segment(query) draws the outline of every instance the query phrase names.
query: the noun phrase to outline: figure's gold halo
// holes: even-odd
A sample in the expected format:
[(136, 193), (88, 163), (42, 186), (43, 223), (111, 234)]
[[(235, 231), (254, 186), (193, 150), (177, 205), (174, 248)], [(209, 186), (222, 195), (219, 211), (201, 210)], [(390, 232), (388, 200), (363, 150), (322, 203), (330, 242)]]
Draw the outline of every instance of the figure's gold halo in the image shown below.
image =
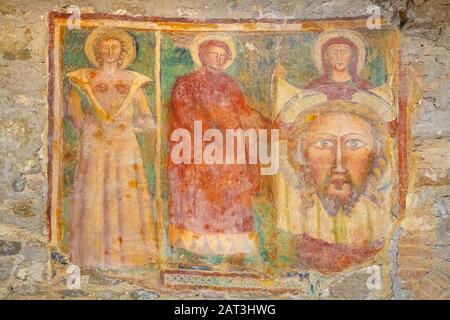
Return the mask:
[(358, 49), (358, 58), (356, 70), (358, 75), (365, 66), (367, 62), (367, 44), (360, 33), (352, 30), (338, 29), (332, 31), (321, 33), (315, 41), (311, 49), (311, 56), (313, 59), (314, 63), (321, 74), (323, 72), (322, 57), (322, 45), (328, 41), (333, 38), (341, 37), (346, 38), (355, 44)]
[(202, 43), (206, 41), (213, 40), (224, 42), (229, 48), (231, 52), (231, 56), (229, 60), (225, 63), (223, 69), (228, 69), (234, 62), (236, 57), (237, 51), (236, 46), (234, 40), (230, 37), (225, 35), (216, 34), (212, 35), (200, 36), (195, 37), (190, 46), (190, 50), (191, 56), (194, 62), (198, 67), (202, 67), (202, 63), (199, 56), (199, 49)]
[(341, 112), (351, 112), (374, 119), (379, 119), (383, 122), (389, 122), (395, 120), (397, 116), (392, 106), (392, 98), (386, 88), (381, 88), (377, 87), (369, 91), (360, 91), (354, 94), (351, 100), (328, 100), (327, 96), (320, 92), (312, 90), (300, 90), (285, 102), (280, 113), (280, 120), (285, 123), (291, 123), (295, 122), (298, 116), (307, 112), (321, 112), (326, 111), (335, 105), (335, 110)]
[(371, 107), (358, 102), (343, 100), (332, 100), (334, 101), (329, 101), (305, 109), (299, 113), (293, 123), (300, 126), (307, 122), (311, 121), (312, 118), (318, 117), (322, 114), (331, 113), (344, 113), (356, 115), (364, 119), (372, 125), (381, 125), (387, 123), (383, 116), (372, 109)]
[(121, 64), (119, 67), (122, 69), (126, 69), (134, 60), (136, 56), (136, 47), (135, 42), (131, 35), (127, 32), (121, 29), (114, 27), (98, 27), (91, 32), (87, 38), (84, 49), (86, 56), (91, 63), (98, 67), (100, 65), (96, 59), (95, 51), (96, 41), (101, 37), (105, 36), (110, 37), (114, 39), (120, 40), (126, 48), (125, 55)]

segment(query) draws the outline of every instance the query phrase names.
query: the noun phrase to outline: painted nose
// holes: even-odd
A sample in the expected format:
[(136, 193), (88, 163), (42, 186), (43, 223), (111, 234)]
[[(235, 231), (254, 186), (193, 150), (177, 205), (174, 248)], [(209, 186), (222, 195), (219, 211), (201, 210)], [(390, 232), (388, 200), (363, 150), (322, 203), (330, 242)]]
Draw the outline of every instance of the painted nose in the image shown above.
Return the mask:
[(342, 152), (341, 143), (342, 142), (338, 141), (336, 150), (335, 165), (333, 169), (332, 169), (334, 173), (346, 173), (346, 169), (343, 167), (342, 160)]

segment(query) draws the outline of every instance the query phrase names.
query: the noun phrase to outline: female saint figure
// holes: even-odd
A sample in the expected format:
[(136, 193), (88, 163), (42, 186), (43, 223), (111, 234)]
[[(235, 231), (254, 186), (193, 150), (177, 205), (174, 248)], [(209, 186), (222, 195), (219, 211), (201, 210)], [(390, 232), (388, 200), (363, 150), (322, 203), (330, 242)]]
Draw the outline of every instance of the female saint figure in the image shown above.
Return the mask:
[(154, 128), (154, 122), (142, 87), (148, 84), (151, 79), (141, 74), (125, 69), (135, 60), (136, 50), (135, 43), (131, 35), (125, 31), (117, 28), (100, 27), (94, 30), (88, 37), (85, 43), (85, 55), (96, 68), (85, 68), (70, 72), (67, 76), (71, 84), (68, 102), (68, 112), (74, 125), (80, 132), (76, 169), (75, 169), (69, 221), (69, 247), (72, 263), (84, 268), (114, 268), (144, 265), (155, 261), (157, 249), (155, 228), (152, 216), (151, 202), (148, 184), (144, 170), (142, 156), (135, 131)]

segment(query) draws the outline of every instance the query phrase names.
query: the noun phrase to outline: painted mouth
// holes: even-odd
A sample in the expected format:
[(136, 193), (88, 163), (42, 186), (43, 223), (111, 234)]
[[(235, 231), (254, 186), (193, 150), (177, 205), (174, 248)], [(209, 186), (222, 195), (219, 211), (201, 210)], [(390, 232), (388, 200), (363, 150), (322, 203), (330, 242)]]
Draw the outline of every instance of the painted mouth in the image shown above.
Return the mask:
[(331, 180), (331, 182), (335, 187), (336, 189), (341, 190), (348, 181), (347, 179), (341, 178), (335, 178)]

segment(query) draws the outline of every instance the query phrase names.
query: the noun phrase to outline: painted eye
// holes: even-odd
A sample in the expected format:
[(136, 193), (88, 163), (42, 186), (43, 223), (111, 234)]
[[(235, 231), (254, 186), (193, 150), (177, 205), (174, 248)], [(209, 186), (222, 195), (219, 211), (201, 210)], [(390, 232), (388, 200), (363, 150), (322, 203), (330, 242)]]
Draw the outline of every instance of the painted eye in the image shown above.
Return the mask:
[(318, 141), (315, 143), (315, 147), (325, 149), (329, 149), (329, 148), (333, 147), (334, 143), (330, 140), (324, 140), (326, 139)]
[(345, 143), (346, 146), (353, 149), (358, 149), (366, 145), (365, 144), (365, 143), (358, 139), (351, 139)]

